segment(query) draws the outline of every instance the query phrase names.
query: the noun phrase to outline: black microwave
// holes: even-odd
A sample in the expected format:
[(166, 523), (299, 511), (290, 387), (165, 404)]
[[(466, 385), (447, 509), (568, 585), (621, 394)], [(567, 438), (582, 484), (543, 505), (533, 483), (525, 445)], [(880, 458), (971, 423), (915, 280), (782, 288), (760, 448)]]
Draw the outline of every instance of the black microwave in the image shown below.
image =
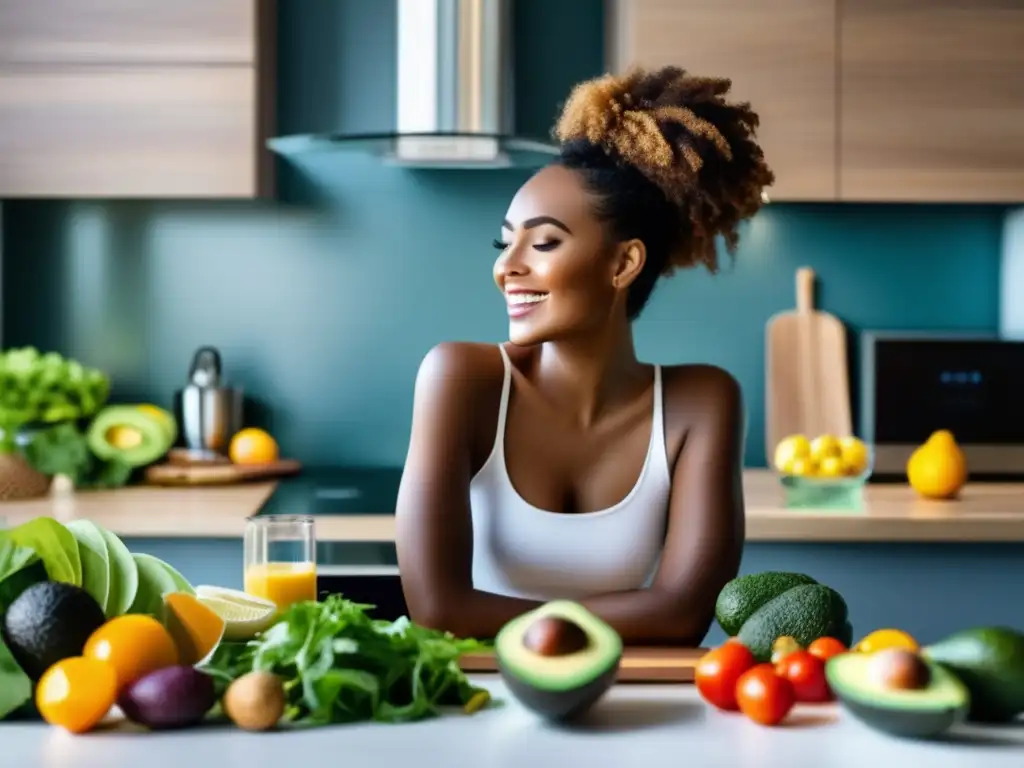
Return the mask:
[(860, 356), (859, 435), (873, 447), (877, 479), (904, 475), (911, 452), (937, 430), (946, 429), (952, 432), (965, 453), (971, 479), (1018, 479), (1024, 475), (1024, 341), (1007, 340), (988, 335), (892, 332), (872, 331), (861, 335)]

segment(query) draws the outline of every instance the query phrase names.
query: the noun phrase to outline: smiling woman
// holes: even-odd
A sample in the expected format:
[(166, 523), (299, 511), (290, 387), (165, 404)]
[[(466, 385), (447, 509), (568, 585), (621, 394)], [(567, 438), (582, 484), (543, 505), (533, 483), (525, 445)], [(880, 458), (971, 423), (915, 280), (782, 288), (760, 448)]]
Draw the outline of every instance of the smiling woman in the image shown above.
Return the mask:
[(429, 352), (417, 376), (411, 441), (398, 499), (398, 556), (403, 588), (413, 619), (464, 636), (491, 637), (510, 619), (552, 599), (574, 599), (613, 626), (627, 643), (699, 644), (711, 623), (718, 590), (737, 573), (744, 535), (741, 477), (744, 419), (739, 385), (728, 372), (710, 365), (649, 365), (636, 358), (631, 327), (663, 274), (698, 265), (717, 271), (719, 238), (731, 254), (738, 241), (737, 226), (760, 208), (762, 189), (774, 180), (753, 137), (759, 120), (749, 105), (726, 102), (729, 80), (695, 76), (673, 67), (588, 80), (572, 92), (555, 131), (562, 147), (559, 159), (533, 176), (516, 194), (502, 223), (493, 277), (509, 309), (509, 345), (444, 343)]

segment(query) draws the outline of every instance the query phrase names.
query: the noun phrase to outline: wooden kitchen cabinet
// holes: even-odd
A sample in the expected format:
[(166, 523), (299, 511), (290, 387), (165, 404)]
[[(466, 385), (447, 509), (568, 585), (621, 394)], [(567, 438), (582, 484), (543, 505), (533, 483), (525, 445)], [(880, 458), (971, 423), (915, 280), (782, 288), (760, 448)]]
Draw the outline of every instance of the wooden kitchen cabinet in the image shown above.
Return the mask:
[(210, 64), (252, 64), (256, 59), (257, 8), (253, 0), (173, 0), (169, 2), (154, 0), (0, 0), (0, 63), (75, 64), (149, 63)]
[(273, 3), (269, 0), (180, 0), (172, 4), (135, 0), (0, 0), (0, 198), (36, 197), (93, 198), (130, 197), (156, 198), (253, 197), (270, 193), (272, 161), (264, 143), (271, 130), (273, 106)]
[(649, 67), (674, 64), (700, 75), (729, 77), (733, 80), (732, 99), (749, 100), (762, 119), (758, 135), (768, 163), (775, 173), (777, 182), (768, 192), (773, 200), (835, 200), (838, 194), (837, 91), (836, 0), (613, 0), (609, 21), (609, 67), (619, 73), (634, 64)]
[(1024, 3), (1019, 0), (855, 0), (840, 4), (840, 196), (846, 201), (1024, 201)]

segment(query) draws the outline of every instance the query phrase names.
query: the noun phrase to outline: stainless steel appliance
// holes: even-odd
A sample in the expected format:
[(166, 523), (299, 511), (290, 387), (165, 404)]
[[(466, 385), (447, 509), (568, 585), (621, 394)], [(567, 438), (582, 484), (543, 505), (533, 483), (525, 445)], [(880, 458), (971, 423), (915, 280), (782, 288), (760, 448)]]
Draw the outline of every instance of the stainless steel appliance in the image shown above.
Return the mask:
[(1024, 341), (1008, 340), (989, 335), (889, 332), (867, 332), (862, 335), (860, 357), (860, 436), (874, 447), (876, 477), (903, 476), (909, 456), (934, 430), (949, 429), (964, 450), (972, 479), (1018, 478), (1024, 475)]
[(226, 454), (232, 438), (241, 427), (242, 421), (243, 392), (241, 388), (226, 386), (223, 381), (223, 368), (220, 354), (215, 348), (206, 346), (196, 350), (189, 374), (189, 382), (178, 395), (180, 413), (179, 417), (185, 442), (189, 449), (202, 453)]

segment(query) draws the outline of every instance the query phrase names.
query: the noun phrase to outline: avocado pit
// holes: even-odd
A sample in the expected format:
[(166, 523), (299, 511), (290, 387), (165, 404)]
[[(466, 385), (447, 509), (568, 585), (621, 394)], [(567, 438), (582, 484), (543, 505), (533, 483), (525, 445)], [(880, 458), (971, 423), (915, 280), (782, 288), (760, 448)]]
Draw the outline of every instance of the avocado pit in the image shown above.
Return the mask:
[(542, 616), (530, 624), (523, 636), (523, 644), (529, 650), (541, 656), (550, 657), (565, 656), (584, 650), (589, 644), (588, 635), (581, 626), (566, 618), (557, 616)]
[(907, 649), (891, 648), (878, 651), (873, 654), (870, 662), (872, 678), (879, 687), (890, 690), (923, 690), (930, 684), (932, 675), (928, 665), (919, 655)]

